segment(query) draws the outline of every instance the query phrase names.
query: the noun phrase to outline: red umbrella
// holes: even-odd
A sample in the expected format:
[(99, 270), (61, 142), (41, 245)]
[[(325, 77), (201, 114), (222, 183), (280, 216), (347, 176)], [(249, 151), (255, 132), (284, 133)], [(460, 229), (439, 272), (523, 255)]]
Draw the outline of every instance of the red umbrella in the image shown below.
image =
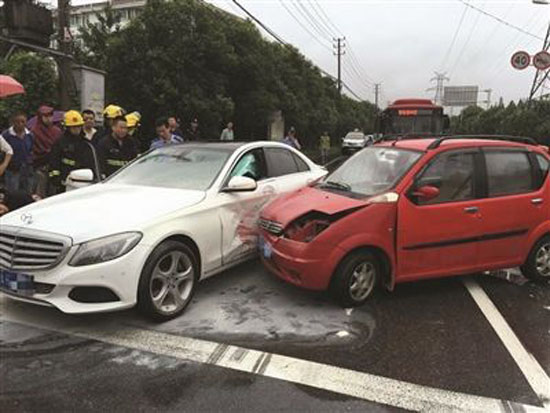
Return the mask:
[(17, 81), (11, 77), (6, 75), (0, 75), (0, 99), (8, 96), (20, 94), (24, 94), (25, 90), (23, 86)]

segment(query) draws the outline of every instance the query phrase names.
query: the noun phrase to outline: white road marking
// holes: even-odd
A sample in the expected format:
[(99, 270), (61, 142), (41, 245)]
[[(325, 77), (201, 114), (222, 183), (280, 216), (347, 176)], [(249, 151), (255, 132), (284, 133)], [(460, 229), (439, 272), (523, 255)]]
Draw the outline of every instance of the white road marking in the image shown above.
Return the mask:
[(524, 347), (509, 325), (485, 292), (473, 279), (464, 278), (463, 282), (472, 297), (504, 345), (522, 372), (531, 387), (546, 408), (550, 410), (550, 379), (538, 362)]
[(547, 411), (539, 407), (423, 386), (393, 379), (319, 363), (220, 343), (123, 326), (102, 326), (98, 328), (91, 325), (84, 326), (77, 320), (71, 323), (42, 319), (38, 321), (23, 312), (6, 314), (2, 312), (1, 319), (89, 339), (188, 361), (208, 364), (281, 380), (350, 396), (373, 402), (415, 411), (432, 412), (464, 411), (473, 412), (538, 412)]

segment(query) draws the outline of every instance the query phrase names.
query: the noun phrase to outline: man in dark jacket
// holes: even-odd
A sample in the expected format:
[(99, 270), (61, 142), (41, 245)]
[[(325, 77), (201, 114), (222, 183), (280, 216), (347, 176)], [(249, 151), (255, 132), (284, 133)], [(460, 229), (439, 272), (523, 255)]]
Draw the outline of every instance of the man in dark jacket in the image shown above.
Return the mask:
[(56, 142), (50, 154), (50, 170), (49, 174), (51, 187), (49, 191), (53, 194), (64, 192), (64, 184), (71, 171), (78, 169), (91, 169), (96, 177), (99, 168), (95, 150), (91, 142), (86, 139), (82, 131), (82, 127), (84, 123), (82, 116), (78, 111), (72, 110), (65, 113), (65, 125), (66, 129), (61, 139)]
[(201, 141), (201, 132), (199, 128), (198, 118), (197, 120), (196, 118), (191, 121), (190, 126), (187, 130), (185, 134), (184, 139), (187, 141)]
[(127, 164), (137, 157), (138, 153), (138, 149), (136, 143), (128, 134), (127, 120), (123, 115), (114, 119), (112, 123), (112, 131), (110, 135), (103, 138), (98, 145), (98, 155), (100, 162), (102, 177), (108, 177), (119, 169)]
[(45, 197), (48, 191), (48, 163), (50, 151), (55, 143), (60, 139), (63, 131), (53, 124), (53, 120), (54, 108), (45, 105), (39, 107), (36, 118), (36, 122), (31, 131), (34, 137), (34, 143), (32, 151), (33, 159), (33, 165), (35, 169), (35, 181), (36, 189), (35, 193), (41, 197)]

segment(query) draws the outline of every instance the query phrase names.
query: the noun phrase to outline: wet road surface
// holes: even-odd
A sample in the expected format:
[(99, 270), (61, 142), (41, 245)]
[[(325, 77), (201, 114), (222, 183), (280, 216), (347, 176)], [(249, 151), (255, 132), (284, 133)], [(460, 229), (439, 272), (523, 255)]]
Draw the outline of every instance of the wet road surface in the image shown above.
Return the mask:
[[(267, 274), (258, 262), (250, 262), (201, 283), (193, 302), (184, 315), (167, 323), (155, 324), (143, 319), (133, 311), (75, 317), (63, 314), (54, 309), (20, 303), (1, 297), (1, 364), (0, 409), (4, 411), (27, 410), (90, 410), (267, 411), (396, 411), (402, 408), (416, 410), (438, 405), (441, 395), (443, 406), (457, 392), (456, 404), (469, 411), (468, 403), (480, 403), (519, 411), (527, 406), (550, 406), (510, 352), (466, 289), (462, 277), (399, 285), (393, 293), (381, 292), (365, 306), (351, 310), (337, 307), (326, 294), (306, 292), (283, 283)], [(542, 387), (550, 371), (550, 286), (530, 283), (520, 277), (501, 275), (497, 277), (481, 276), (467, 277), (482, 288), (526, 350), (543, 369)], [(229, 356), (249, 348), (259, 362), (243, 368)], [(217, 344), (232, 345), (226, 357), (222, 350), (216, 360), (200, 352)], [(375, 395), (368, 391), (379, 386), (389, 386), (387, 394)], [(299, 363), (297, 369), (284, 370), (285, 364)], [(174, 350), (165, 343), (173, 341), (175, 347), (181, 342), (182, 349)], [(120, 339), (115, 333), (128, 330)], [(334, 383), (341, 372), (341, 384)], [(427, 405), (418, 404), (425, 397)]]

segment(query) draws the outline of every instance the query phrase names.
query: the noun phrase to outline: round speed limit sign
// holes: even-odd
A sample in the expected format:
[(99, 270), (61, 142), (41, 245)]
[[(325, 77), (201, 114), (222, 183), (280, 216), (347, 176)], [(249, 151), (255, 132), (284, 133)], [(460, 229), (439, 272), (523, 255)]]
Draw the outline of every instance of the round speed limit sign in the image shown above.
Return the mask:
[(511, 59), (511, 63), (514, 68), (518, 70), (522, 70), (525, 69), (529, 66), (531, 59), (530, 55), (526, 52), (522, 51), (517, 51), (519, 52), (514, 53)]

